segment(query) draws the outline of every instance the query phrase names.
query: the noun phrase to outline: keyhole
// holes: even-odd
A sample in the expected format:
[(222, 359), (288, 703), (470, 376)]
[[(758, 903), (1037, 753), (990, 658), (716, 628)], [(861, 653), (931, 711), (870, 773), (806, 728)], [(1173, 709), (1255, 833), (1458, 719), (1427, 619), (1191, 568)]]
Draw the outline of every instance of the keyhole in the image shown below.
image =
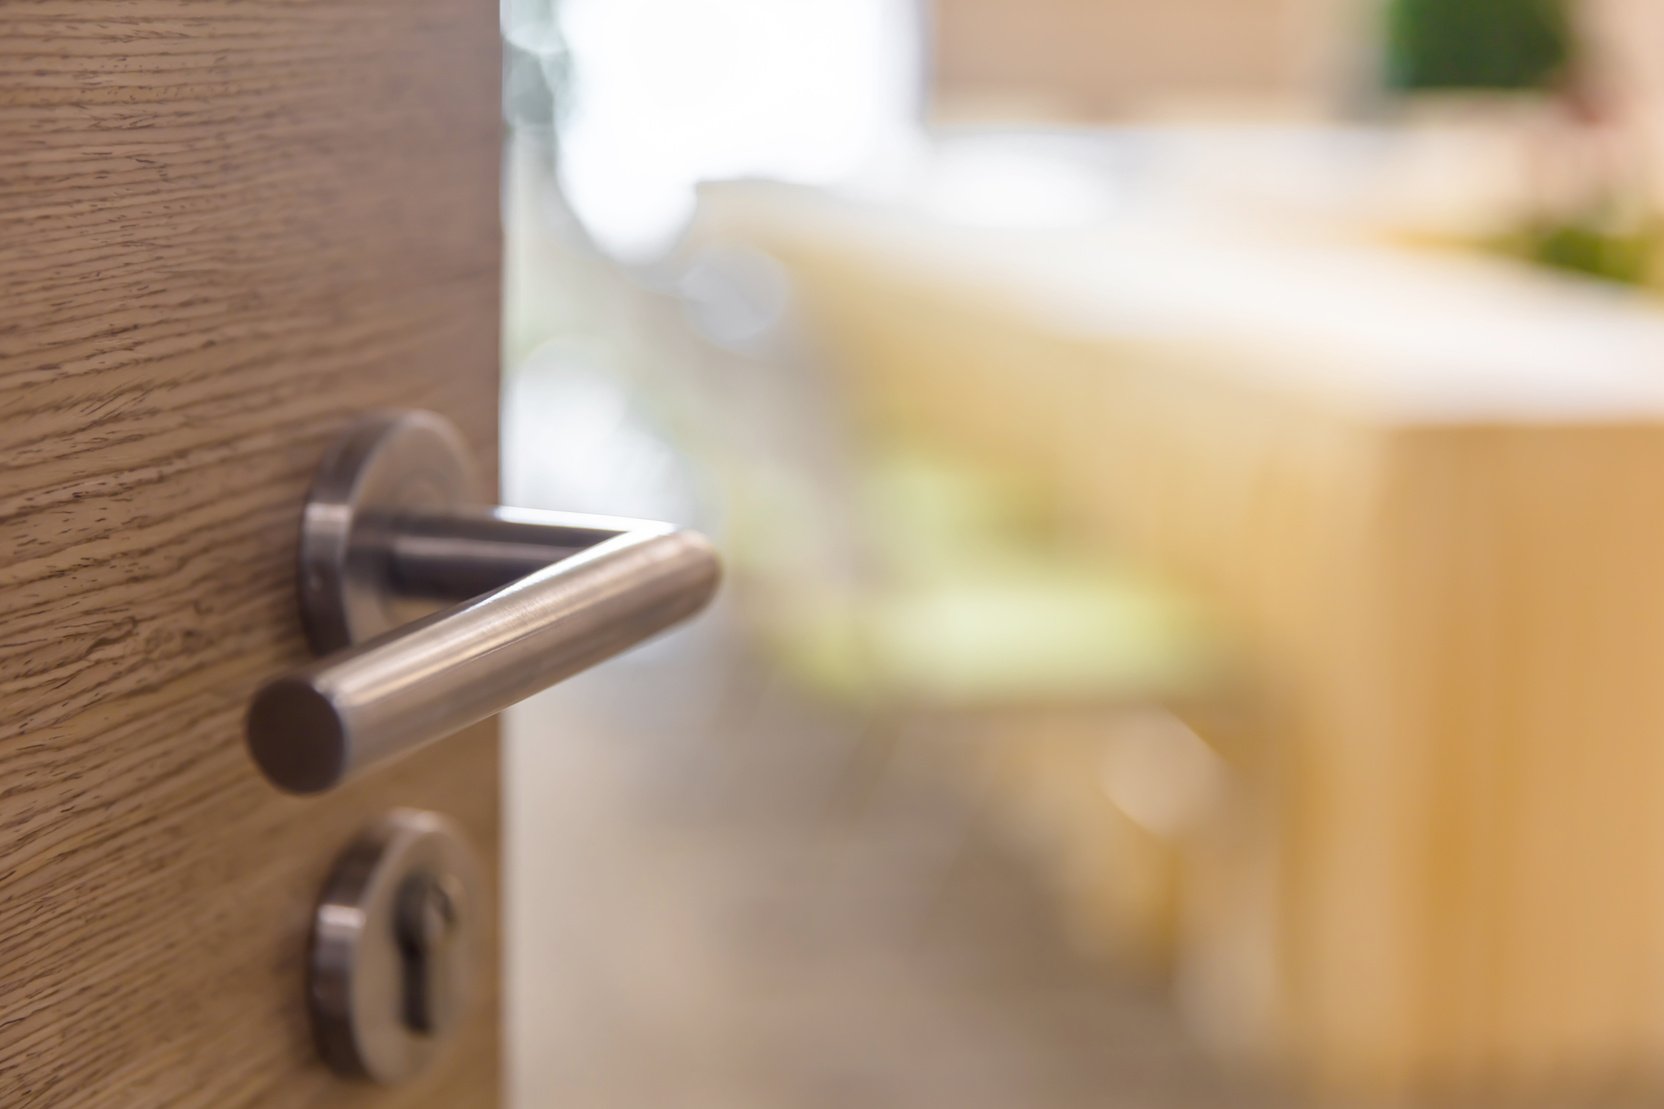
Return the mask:
[(460, 922), (460, 912), (455, 882), (424, 870), (408, 877), (400, 888), (396, 905), (395, 933), (402, 960), (403, 1019), (410, 1029), (425, 1035), (435, 1035), (448, 1025), (453, 1007), (451, 962)]

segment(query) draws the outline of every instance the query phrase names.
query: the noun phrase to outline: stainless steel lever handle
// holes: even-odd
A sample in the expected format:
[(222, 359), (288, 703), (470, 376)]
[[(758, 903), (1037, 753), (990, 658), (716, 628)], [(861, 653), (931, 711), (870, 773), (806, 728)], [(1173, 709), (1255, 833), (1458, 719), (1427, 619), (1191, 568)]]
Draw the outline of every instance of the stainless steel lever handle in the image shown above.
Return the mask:
[(623, 651), (699, 612), (713, 596), (721, 574), (714, 548), (699, 535), (654, 522), (472, 506), (473, 477), (459, 435), (439, 417), (418, 411), (377, 414), (350, 431), (324, 463), (305, 509), (300, 552), (300, 606), (317, 662), (267, 683), (252, 700), (246, 734), (253, 758), (273, 783), (295, 793), (316, 793), (335, 787), (359, 771), (433, 742)]

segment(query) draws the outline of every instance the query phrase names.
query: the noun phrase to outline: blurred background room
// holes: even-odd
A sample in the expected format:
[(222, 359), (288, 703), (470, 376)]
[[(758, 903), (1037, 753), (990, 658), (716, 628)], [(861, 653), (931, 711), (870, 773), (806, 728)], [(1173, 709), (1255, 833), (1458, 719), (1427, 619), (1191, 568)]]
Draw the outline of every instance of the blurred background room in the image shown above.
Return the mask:
[(509, 719), (511, 1075), (520, 1106), (699, 1109), (1661, 1105), (1664, 1095), (1664, 4), (1656, 0), (503, 0), (506, 120), (505, 496), (509, 503), (677, 520), (716, 536), (729, 569), (723, 601), (695, 627), (516, 709)]

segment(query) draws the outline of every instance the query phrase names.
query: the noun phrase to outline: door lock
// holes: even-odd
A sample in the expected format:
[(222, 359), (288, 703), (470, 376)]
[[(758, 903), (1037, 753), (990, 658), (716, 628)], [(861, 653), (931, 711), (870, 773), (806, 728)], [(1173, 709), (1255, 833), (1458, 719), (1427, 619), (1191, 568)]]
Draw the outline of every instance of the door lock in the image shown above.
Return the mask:
[(454, 949), (461, 930), (461, 904), (463, 897), (455, 877), (423, 869), (406, 878), (398, 894), (395, 925), (399, 948), (404, 961), (402, 980), (404, 1021), (412, 1030), (427, 1035), (439, 1035), (451, 1022), (458, 1006), (448, 974), (448, 961), (459, 957)]
[(367, 830), (340, 856), (315, 913), (310, 962), (310, 1006), (320, 1054), (337, 1072), (389, 1085), (407, 1080), (429, 1066), (464, 1024), (470, 984), (478, 963), (481, 926), (478, 870), (466, 845), (448, 821), (430, 812), (397, 809)]

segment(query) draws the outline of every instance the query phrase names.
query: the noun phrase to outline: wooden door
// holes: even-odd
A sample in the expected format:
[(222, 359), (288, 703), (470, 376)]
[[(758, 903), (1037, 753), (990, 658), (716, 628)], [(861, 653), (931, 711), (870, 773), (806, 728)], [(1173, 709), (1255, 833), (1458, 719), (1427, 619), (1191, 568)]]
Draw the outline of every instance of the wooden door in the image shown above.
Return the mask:
[(461, 425), (486, 471), (495, 473), (499, 259), (499, 52), (495, 4), (475, 0), (8, 0), (0, 8), (0, 1104), (8, 1107), (491, 1106), (498, 1094), (496, 956), (482, 969), (468, 1030), (442, 1066), (412, 1086), (387, 1090), (340, 1081), (315, 1061), (303, 996), (309, 913), (336, 853), (371, 819), (397, 805), (439, 810), (463, 825), (497, 889), (498, 751), (492, 728), (453, 738), (331, 797), (299, 800), (277, 794), (244, 753), (241, 716), (257, 684), (306, 657), (295, 605), (295, 545), (304, 489), (327, 444), (357, 414), (387, 404), (434, 409)]

